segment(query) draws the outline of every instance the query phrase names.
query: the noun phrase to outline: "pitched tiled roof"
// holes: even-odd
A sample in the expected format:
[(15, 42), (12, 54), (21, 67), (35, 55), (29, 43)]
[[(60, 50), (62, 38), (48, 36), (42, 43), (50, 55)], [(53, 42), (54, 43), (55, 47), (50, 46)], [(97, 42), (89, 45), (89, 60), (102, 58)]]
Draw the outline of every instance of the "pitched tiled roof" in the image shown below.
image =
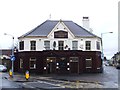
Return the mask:
[[(41, 24), (34, 29), (23, 35), (20, 37), (33, 36), (47, 36), (53, 29), (57, 24), (59, 21), (49, 20), (47, 20)], [(97, 36), (90, 32), (85, 29), (79, 25), (75, 23), (72, 21), (62, 21), (69, 29), (74, 35), (74, 36), (87, 37), (97, 37)]]

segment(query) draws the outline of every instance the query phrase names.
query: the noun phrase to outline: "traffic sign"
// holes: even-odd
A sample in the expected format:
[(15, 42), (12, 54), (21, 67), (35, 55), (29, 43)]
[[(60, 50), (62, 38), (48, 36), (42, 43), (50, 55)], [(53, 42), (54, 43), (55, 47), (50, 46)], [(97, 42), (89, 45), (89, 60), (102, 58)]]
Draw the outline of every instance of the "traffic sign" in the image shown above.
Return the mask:
[(15, 61), (15, 56), (13, 55), (11, 55), (10, 59), (11, 61)]

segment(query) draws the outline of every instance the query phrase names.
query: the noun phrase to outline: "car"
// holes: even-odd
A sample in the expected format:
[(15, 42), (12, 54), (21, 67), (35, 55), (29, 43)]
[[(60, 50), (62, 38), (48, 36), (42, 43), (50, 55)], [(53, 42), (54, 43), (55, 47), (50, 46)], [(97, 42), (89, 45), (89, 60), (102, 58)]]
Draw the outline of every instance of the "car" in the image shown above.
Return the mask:
[(119, 63), (116, 67), (116, 69), (120, 69), (120, 65)]
[(7, 71), (7, 67), (3, 65), (0, 65), (0, 72), (6, 72)]

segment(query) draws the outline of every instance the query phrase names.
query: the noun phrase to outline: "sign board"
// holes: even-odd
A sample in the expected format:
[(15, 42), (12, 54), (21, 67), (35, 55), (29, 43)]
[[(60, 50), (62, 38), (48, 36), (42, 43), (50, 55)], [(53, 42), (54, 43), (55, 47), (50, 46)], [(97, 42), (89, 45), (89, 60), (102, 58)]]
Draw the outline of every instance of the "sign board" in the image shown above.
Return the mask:
[(10, 59), (11, 61), (15, 61), (15, 56), (13, 55), (11, 55)]

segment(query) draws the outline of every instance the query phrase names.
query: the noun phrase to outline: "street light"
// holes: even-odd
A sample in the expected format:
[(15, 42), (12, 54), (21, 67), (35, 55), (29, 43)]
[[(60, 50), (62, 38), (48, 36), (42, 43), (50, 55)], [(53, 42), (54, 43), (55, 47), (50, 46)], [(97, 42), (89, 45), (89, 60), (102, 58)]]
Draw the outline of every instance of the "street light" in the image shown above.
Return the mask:
[[(14, 56), (14, 36), (10, 34), (4, 33), (4, 35), (6, 35), (11, 36), (13, 40), (12, 45), (12, 56)], [(12, 61), (12, 75), (14, 71), (14, 60), (10, 60)]]
[(103, 34), (114, 33), (112, 32), (104, 32), (106, 33), (101, 33), (101, 43), (102, 55), (102, 60), (104, 60), (104, 56), (103, 45)]

